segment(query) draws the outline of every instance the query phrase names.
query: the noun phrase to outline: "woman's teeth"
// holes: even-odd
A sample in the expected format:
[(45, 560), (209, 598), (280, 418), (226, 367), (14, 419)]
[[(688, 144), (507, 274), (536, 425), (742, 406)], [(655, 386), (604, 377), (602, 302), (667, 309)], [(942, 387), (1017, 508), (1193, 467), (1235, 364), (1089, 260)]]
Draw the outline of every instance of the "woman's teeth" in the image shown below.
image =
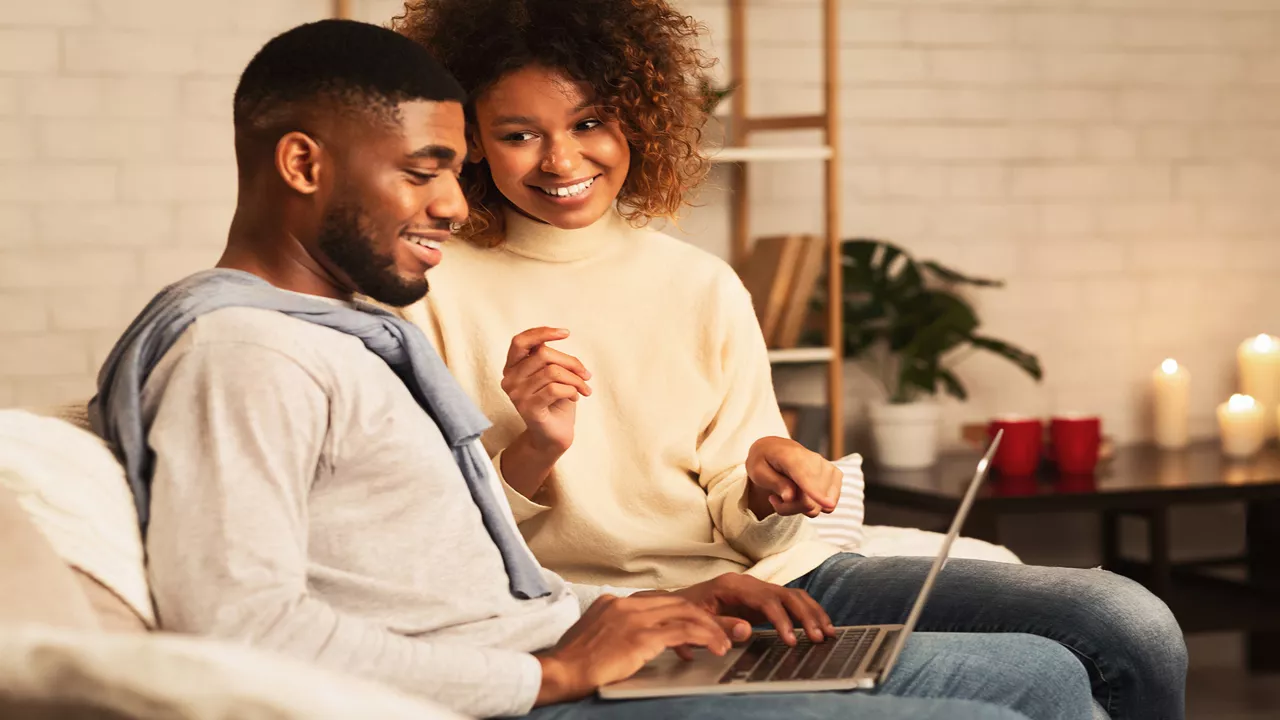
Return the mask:
[(581, 194), (591, 187), (596, 178), (592, 178), (581, 183), (571, 186), (555, 188), (540, 187), (539, 189), (549, 195), (559, 197), (573, 197)]

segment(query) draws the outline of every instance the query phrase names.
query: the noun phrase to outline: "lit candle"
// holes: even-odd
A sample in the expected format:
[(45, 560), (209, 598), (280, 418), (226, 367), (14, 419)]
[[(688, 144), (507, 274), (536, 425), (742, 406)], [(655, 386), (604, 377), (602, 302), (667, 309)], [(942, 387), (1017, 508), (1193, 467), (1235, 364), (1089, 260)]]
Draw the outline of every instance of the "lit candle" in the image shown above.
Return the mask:
[(1189, 394), (1190, 376), (1188, 371), (1173, 359), (1166, 359), (1154, 373), (1154, 436), (1157, 446), (1166, 449), (1177, 449), (1185, 447), (1188, 441), (1189, 427)]
[(1277, 421), (1276, 413), (1280, 405), (1280, 339), (1268, 334), (1261, 334), (1243, 342), (1237, 350), (1241, 393), (1252, 397), (1265, 409), (1264, 426), (1264, 437), (1268, 438), (1276, 435)]
[(1260, 450), (1265, 441), (1263, 408), (1250, 396), (1235, 393), (1229, 400), (1218, 407), (1217, 412), (1223, 452), (1232, 458), (1243, 458), (1251, 456)]

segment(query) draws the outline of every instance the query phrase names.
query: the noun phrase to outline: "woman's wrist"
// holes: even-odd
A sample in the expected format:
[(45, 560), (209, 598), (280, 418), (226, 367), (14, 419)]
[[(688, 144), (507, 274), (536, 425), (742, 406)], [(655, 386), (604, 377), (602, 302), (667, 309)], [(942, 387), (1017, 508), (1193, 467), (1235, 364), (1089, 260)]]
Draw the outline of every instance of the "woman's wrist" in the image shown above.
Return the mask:
[(748, 508), (755, 516), (759, 520), (764, 520), (776, 512), (768, 498), (773, 494), (770, 491), (756, 484), (748, 478), (747, 489), (747, 504)]
[(553, 468), (566, 450), (555, 446), (540, 446), (527, 430), (513, 441), (503, 452), (500, 469), (506, 484), (525, 497), (531, 499), (548, 479)]

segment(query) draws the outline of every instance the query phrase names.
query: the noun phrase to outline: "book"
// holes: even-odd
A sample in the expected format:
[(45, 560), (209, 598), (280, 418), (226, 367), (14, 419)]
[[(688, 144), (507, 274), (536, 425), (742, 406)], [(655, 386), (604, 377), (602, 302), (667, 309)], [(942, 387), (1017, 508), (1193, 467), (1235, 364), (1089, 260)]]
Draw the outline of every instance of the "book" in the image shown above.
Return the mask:
[(775, 334), (771, 339), (770, 347), (786, 349), (797, 347), (809, 316), (812, 302), (822, 270), (827, 248), (825, 238), (812, 235), (800, 236), (802, 247)]
[(751, 252), (739, 270), (739, 274), (752, 299), (757, 318), (767, 343), (776, 333), (788, 298), (790, 285), (794, 278), (805, 244), (802, 236), (789, 235), (764, 237), (757, 240)]

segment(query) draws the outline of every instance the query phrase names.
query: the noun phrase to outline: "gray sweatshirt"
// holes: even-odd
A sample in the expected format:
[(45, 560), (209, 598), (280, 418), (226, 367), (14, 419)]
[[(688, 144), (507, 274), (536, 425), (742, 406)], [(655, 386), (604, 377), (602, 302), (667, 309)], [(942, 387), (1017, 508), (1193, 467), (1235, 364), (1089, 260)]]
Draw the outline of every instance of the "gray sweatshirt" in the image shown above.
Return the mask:
[[(531, 709), (541, 682), (540, 665), (530, 653), (552, 646), (604, 589), (570, 585), (544, 570), (551, 595), (522, 601), (511, 594), (505, 569), (443, 436), (391, 369), (354, 337), (270, 311), (232, 307), (200, 317), (163, 358), (144, 387), (142, 406), (155, 459), (147, 548), (150, 581), (162, 629), (238, 640), (392, 684), (475, 716), (518, 715)], [(503, 497), (490, 466), (490, 481)]]

